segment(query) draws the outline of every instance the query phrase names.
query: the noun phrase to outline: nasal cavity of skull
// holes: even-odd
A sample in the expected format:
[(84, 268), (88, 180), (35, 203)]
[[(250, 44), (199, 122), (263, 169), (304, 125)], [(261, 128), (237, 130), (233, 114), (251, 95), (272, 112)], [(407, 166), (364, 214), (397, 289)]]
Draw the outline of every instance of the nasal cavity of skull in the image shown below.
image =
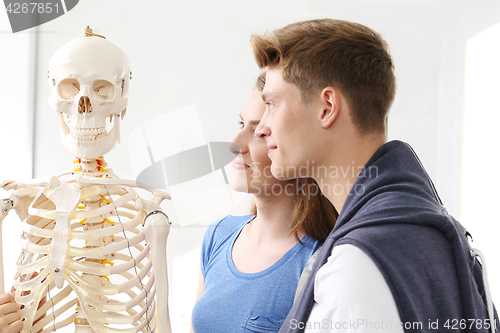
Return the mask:
[(83, 114), (88, 114), (92, 113), (92, 106), (89, 97), (85, 96), (81, 96), (78, 106), (78, 113)]
[(61, 98), (69, 100), (70, 99), (74, 97), (79, 93), (80, 89), (80, 85), (78, 81), (75, 79), (69, 78), (61, 81), (58, 86), (58, 91)]

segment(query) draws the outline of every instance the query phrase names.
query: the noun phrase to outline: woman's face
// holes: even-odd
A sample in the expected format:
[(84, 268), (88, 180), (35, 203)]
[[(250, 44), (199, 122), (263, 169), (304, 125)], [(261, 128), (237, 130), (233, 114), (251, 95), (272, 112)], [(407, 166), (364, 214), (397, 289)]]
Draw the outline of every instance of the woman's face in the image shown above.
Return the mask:
[(264, 194), (267, 195), (283, 193), (285, 185), (290, 181), (280, 181), (273, 177), (271, 173), (271, 161), (268, 156), (268, 149), (266, 141), (258, 138), (254, 136), (254, 132), (267, 107), (261, 98), (261, 94), (258, 90), (254, 90), (240, 116), (240, 131), (231, 142), (239, 147), (233, 150), (236, 156), (232, 163), (232, 172), (229, 181), (230, 187), (236, 191), (250, 193), (256, 195)]

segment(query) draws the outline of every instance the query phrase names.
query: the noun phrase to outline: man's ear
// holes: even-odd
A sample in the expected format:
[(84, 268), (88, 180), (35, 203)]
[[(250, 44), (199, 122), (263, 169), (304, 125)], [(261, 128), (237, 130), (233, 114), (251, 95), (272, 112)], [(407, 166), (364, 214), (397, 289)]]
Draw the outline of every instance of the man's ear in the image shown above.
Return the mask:
[(327, 87), (322, 90), (320, 97), (322, 106), (320, 117), (320, 120), (323, 128), (329, 128), (334, 122), (337, 118), (339, 114), (341, 106), (341, 102), (340, 95), (337, 89), (331, 87)]

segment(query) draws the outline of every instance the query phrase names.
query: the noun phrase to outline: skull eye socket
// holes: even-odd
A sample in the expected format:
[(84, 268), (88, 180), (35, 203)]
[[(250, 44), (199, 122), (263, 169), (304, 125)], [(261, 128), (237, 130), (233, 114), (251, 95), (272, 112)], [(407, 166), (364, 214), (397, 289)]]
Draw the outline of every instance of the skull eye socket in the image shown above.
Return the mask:
[(115, 91), (113, 84), (108, 81), (104, 80), (98, 80), (93, 83), (93, 87), (92, 89), (98, 98), (102, 99), (103, 100), (108, 100), (113, 98), (114, 94), (114, 89)]
[(70, 99), (77, 95), (78, 94), (80, 90), (80, 86), (79, 82), (75, 79), (64, 79), (59, 83), (58, 87), (58, 91), (61, 97), (65, 99)]

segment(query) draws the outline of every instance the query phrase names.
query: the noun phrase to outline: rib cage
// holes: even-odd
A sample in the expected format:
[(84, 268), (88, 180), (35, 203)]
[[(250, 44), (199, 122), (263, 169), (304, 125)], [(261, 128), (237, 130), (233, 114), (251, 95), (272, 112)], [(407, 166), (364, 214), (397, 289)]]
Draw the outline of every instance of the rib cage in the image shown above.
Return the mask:
[[(155, 294), (154, 277), (152, 273), (152, 257), (141, 226), (145, 214), (144, 210), (136, 208), (139, 196), (131, 187), (114, 185), (93, 185), (81, 188), (80, 205), (70, 215), (71, 230), (68, 235), (70, 244), (65, 261), (63, 276), (65, 281), (62, 289), (55, 288), (53, 268), (49, 264), (49, 257), (52, 249), (57, 212), (55, 203), (51, 200), (53, 189), (43, 188), (28, 209), (29, 215), (23, 222), (23, 235), (21, 239), (23, 250), (18, 260), (18, 270), (15, 278), (16, 302), (21, 305), (21, 314), (24, 319), (23, 332), (53, 332), (74, 322), (78, 325), (87, 322), (96, 333), (129, 332), (151, 332), (155, 330)], [(74, 182), (76, 178), (72, 177), (66, 182)], [(78, 310), (74, 310), (75, 304)]]

